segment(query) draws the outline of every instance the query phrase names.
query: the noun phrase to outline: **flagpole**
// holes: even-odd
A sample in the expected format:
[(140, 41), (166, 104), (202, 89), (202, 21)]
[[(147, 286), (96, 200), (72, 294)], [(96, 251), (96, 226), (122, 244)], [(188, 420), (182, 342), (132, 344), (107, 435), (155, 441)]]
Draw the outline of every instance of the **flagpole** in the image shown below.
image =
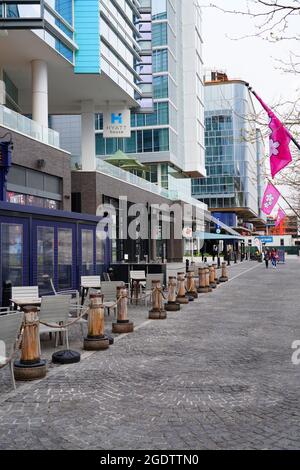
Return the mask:
[[(259, 96), (257, 94), (252, 88), (249, 83), (246, 83), (246, 85), (249, 91), (259, 100), (260, 100)], [(290, 133), (290, 136), (291, 140), (298, 149), (299, 151), (300, 149), (300, 145), (292, 135)]]

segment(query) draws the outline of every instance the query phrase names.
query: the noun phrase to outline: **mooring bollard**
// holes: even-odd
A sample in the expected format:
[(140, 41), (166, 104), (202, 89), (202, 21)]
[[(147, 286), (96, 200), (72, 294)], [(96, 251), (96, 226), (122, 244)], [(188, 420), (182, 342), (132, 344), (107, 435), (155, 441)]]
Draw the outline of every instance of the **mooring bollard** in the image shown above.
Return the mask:
[(134, 330), (134, 323), (128, 320), (128, 290), (124, 287), (117, 287), (117, 322), (112, 324), (112, 333), (119, 334), (132, 333)]
[(220, 279), (219, 277), (219, 282), (222, 283), (224, 283), (228, 281), (229, 280), (227, 271), (227, 267), (226, 262), (223, 262), (222, 265), (222, 273)]
[(213, 291), (211, 290), (213, 290), (210, 285), (210, 269), (211, 268), (207, 267), (205, 269), (205, 274), (206, 274), (205, 278), (207, 291), (208, 293)]
[(103, 298), (103, 294), (91, 294), (90, 297), (90, 304), (88, 314), (88, 336), (84, 340), (84, 350), (93, 351), (104, 350), (109, 348), (109, 338), (104, 334), (105, 328), (104, 313)]
[(200, 267), (198, 271), (199, 275), (199, 282), (198, 293), (202, 294), (203, 293), (207, 293), (209, 292), (206, 286), (206, 268), (204, 267)]
[(215, 262), (213, 265), (214, 270), (214, 274), (216, 286), (217, 284), (218, 286), (219, 282), (217, 270), (217, 265)]
[(39, 328), (38, 309), (34, 306), (26, 306), (24, 309), (24, 325), (21, 349), (21, 356), (20, 360), (16, 360), (14, 364), (14, 371), (15, 379), (24, 381), (40, 379), (46, 376), (47, 369), (46, 366), (46, 361), (40, 359), (40, 349)]
[(178, 273), (177, 282), (178, 280), (178, 288), (177, 299), (176, 299), (179, 304), (187, 304), (189, 303), (189, 299), (186, 294), (185, 278), (185, 274), (183, 273)]
[(194, 271), (190, 271), (187, 275), (187, 292), (188, 296), (192, 297), (193, 299), (197, 299), (198, 297), (198, 295), (197, 290), (195, 285), (195, 281), (194, 277), (195, 277)]
[(152, 283), (152, 287), (153, 291), (152, 296), (152, 308), (149, 312), (149, 319), (154, 320), (163, 320), (167, 318), (167, 313), (163, 305), (163, 298), (161, 282), (158, 280), (153, 280)]
[(212, 264), (209, 268), (210, 278), (210, 286), (212, 289), (216, 289), (217, 285), (215, 281), (215, 270)]
[(181, 309), (180, 303), (177, 302), (177, 280), (175, 276), (171, 276), (173, 277), (169, 277), (168, 290), (168, 302), (165, 306), (165, 310), (168, 311), (180, 311)]

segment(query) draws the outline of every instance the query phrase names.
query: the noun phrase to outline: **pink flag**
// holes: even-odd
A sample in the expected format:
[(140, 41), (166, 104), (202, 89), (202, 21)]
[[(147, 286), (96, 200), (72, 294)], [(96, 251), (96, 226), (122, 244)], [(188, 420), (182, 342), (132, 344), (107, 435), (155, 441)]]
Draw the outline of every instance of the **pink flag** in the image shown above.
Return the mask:
[(275, 225), (276, 229), (285, 218), (286, 217), (286, 213), (280, 208), (279, 208), (277, 217)]
[(269, 183), (265, 191), (262, 204), (262, 210), (265, 214), (269, 215), (271, 214), (279, 199), (281, 195), (280, 193), (275, 187), (272, 183)]
[(272, 178), (285, 167), (292, 162), (292, 158), (291, 153), (289, 147), (291, 140), (291, 135), (274, 113), (261, 99), (255, 92), (254, 94), (268, 114), (269, 118), (269, 126), (271, 130), (270, 139), (270, 158), (271, 170)]

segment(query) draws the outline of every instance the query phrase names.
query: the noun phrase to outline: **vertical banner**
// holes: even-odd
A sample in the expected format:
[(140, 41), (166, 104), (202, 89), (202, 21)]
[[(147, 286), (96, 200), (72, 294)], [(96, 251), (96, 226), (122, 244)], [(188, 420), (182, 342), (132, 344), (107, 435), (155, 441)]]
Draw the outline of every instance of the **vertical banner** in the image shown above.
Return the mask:
[(113, 138), (115, 137), (120, 138), (127, 138), (131, 137), (131, 114), (130, 110), (118, 107), (111, 107), (104, 110), (103, 117), (103, 138)]

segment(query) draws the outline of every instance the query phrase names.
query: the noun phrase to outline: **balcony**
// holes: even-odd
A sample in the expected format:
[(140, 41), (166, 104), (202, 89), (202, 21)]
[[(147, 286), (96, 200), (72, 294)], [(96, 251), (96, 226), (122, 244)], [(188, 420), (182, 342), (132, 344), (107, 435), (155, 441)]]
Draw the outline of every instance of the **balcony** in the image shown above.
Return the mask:
[(55, 147), (60, 148), (59, 133), (51, 129), (42, 126), (36, 122), (0, 104), (0, 125), (11, 130), (22, 134), (48, 145)]
[(104, 174), (115, 178), (119, 180), (135, 186), (143, 190), (148, 191), (155, 194), (170, 200), (171, 201), (181, 201), (185, 203), (200, 208), (198, 209), (206, 210), (207, 206), (198, 200), (181, 193), (178, 191), (170, 191), (159, 186), (122, 169), (108, 163), (98, 158), (97, 161), (97, 171)]

